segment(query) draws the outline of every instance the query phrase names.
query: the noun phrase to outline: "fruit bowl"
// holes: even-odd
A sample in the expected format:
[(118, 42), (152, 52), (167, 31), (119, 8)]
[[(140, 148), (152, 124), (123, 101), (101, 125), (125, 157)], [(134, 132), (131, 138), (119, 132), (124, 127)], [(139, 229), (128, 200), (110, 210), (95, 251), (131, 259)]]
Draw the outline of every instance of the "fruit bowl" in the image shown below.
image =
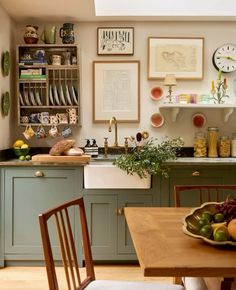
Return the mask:
[(221, 204), (222, 203), (214, 202), (205, 202), (207, 203), (203, 203), (200, 207), (194, 208), (190, 211), (190, 213), (186, 215), (183, 219), (183, 232), (191, 237), (201, 239), (205, 242), (212, 245), (216, 246), (220, 246), (229, 245), (236, 246), (236, 241), (231, 240), (223, 241), (216, 241), (212, 239), (204, 237), (199, 234), (199, 225), (198, 221), (199, 221), (203, 213), (207, 211), (213, 214), (213, 215), (218, 212), (217, 211), (215, 207), (217, 204)]
[(28, 155), (28, 154), (30, 150), (30, 148), (13, 148), (14, 152), (14, 153), (17, 157), (24, 156)]

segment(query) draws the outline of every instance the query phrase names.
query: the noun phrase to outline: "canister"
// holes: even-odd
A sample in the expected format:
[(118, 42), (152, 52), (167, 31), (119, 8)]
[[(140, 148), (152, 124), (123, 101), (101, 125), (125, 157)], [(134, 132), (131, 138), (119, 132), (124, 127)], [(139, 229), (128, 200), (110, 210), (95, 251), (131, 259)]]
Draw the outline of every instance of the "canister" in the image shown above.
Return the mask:
[(200, 131), (195, 133), (194, 144), (194, 157), (206, 157), (207, 153), (207, 145), (206, 138), (204, 133)]
[(236, 133), (234, 133), (232, 134), (231, 145), (231, 157), (236, 157)]
[(219, 128), (217, 127), (208, 127), (208, 157), (218, 157), (217, 147), (218, 137)]
[(222, 157), (229, 157), (230, 155), (230, 150), (231, 144), (229, 136), (221, 136), (219, 142), (219, 156)]

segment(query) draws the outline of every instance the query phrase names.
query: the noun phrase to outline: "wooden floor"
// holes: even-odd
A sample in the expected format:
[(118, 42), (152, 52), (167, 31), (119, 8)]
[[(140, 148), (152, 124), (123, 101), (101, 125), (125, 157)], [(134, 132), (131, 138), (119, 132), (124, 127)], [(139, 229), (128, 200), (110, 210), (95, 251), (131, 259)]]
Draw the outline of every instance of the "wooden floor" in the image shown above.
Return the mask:
[[(47, 281), (46, 272), (44, 267), (7, 267), (0, 270), (0, 290), (48, 290), (48, 286)], [(139, 266), (116, 265), (100, 266), (95, 266), (96, 279), (117, 280), (127, 280), (148, 281), (152, 282), (153, 281), (167, 282), (172, 283), (173, 279), (171, 278), (147, 278), (143, 277), (142, 273)], [(82, 272), (85, 271), (83, 267)], [(61, 271), (61, 269), (58, 270)]]

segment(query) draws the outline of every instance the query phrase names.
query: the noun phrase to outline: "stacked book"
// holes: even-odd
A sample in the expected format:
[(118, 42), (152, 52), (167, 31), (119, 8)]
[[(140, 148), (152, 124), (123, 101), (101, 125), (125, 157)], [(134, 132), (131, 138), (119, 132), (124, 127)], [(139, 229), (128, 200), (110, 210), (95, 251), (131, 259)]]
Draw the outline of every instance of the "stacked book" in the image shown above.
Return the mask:
[(20, 74), (20, 78), (23, 79), (46, 79), (46, 75), (44, 74), (43, 73), (42, 68), (39, 68), (35, 69), (21, 69)]
[(19, 63), (21, 65), (41, 65), (39, 64), (43, 65), (47, 64), (47, 60), (43, 59), (21, 59)]

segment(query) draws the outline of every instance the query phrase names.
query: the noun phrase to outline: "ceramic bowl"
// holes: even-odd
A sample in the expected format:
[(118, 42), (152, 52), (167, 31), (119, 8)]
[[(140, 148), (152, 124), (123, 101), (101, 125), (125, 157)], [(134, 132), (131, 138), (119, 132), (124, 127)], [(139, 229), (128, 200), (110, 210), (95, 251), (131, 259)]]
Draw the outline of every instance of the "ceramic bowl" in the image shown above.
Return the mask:
[(14, 149), (14, 153), (17, 157), (24, 156), (28, 155), (28, 154), (30, 150), (30, 148), (22, 148), (24, 149), (18, 148), (14, 148), (13, 151)]
[(159, 113), (153, 113), (151, 116), (150, 121), (152, 126), (157, 128), (162, 126), (164, 123), (164, 117)]
[(204, 237), (199, 234), (198, 222), (201, 217), (203, 213), (203, 212), (208, 211), (214, 214), (217, 212), (215, 206), (221, 203), (213, 202), (208, 202), (204, 203), (199, 207), (192, 209), (189, 214), (184, 217), (183, 220), (183, 232), (191, 237), (200, 239), (209, 244), (216, 246), (222, 246), (229, 245), (236, 246), (236, 241), (229, 240), (227, 241), (215, 241), (211, 239)]
[(163, 94), (163, 89), (160, 87), (153, 87), (152, 89), (151, 87), (150, 94), (151, 99), (155, 100), (156, 101), (161, 99), (161, 97), (162, 99), (164, 95)]

